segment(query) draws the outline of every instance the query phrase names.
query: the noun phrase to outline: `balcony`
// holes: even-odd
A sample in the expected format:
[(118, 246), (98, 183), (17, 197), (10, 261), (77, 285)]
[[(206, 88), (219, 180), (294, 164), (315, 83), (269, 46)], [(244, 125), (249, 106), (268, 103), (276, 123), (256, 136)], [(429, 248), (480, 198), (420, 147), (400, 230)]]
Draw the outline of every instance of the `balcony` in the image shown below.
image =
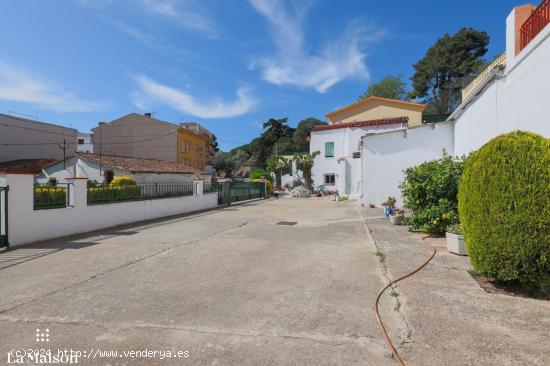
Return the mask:
[(522, 24), (520, 32), (520, 47), (519, 51), (525, 48), (550, 22), (550, 0), (543, 0), (539, 6), (535, 9), (526, 21)]

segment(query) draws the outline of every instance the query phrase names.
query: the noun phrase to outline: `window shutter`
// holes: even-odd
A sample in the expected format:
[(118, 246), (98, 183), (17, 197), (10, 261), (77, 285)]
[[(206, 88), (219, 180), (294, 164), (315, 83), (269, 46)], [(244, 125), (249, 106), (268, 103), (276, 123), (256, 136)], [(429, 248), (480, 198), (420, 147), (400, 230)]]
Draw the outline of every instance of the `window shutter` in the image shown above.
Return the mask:
[(325, 145), (325, 157), (334, 157), (334, 142), (326, 142)]

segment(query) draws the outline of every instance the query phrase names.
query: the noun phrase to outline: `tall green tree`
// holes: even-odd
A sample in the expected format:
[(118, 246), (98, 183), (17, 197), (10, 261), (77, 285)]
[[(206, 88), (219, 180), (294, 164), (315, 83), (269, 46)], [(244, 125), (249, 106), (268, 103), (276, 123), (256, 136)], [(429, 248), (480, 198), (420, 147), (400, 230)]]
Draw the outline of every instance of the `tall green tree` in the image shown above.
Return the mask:
[(404, 100), (408, 98), (408, 95), (406, 89), (406, 83), (403, 79), (401, 75), (397, 75), (393, 76), (390, 75), (383, 78), (377, 83), (370, 83), (367, 90), (359, 96), (358, 100), (361, 100), (371, 96), (375, 96), (392, 99)]
[(218, 151), (214, 157), (214, 165), (215, 169), (219, 172), (223, 172), (226, 177), (231, 177), (236, 167), (235, 161), (230, 153), (221, 151)]
[(267, 170), (274, 173), (276, 178), (276, 182), (275, 187), (278, 191), (282, 189), (281, 181), (282, 179), (282, 173), (284, 169), (288, 167), (288, 160), (283, 157), (279, 155), (271, 155), (267, 160)]
[(309, 142), (307, 138), (313, 128), (318, 125), (323, 125), (327, 123), (312, 117), (310, 117), (300, 121), (294, 131), (292, 138), (294, 151), (299, 152), (305, 152), (309, 151)]
[(463, 80), (478, 72), (484, 61), (482, 57), (486, 54), (489, 41), (488, 33), (470, 28), (463, 28), (453, 35), (446, 34), (437, 40), (433, 46), (426, 52), (425, 56), (414, 65), (415, 73), (412, 78), (413, 90), (411, 96), (424, 98), (428, 104), (430, 112), (441, 114), (451, 113), (460, 103), (460, 92), (463, 86)]
[(316, 151), (312, 153), (303, 152), (301, 153), (295, 153), (293, 157), (296, 164), (296, 168), (301, 171), (302, 171), (304, 180), (305, 187), (311, 191), (313, 190), (312, 183), (312, 179), (311, 172), (314, 162), (315, 157), (319, 155), (321, 151)]

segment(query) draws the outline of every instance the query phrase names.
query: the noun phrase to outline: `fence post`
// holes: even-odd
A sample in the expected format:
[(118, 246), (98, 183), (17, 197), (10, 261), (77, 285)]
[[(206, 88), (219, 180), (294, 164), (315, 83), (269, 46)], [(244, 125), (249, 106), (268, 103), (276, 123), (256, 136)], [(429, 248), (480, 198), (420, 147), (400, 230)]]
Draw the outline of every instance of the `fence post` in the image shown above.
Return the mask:
[(69, 203), (71, 207), (78, 208), (83, 208), (87, 206), (87, 184), (88, 178), (65, 178), (70, 183), (72, 183), (72, 187), (70, 187), (69, 192)]
[(202, 180), (196, 180), (194, 181), (195, 187), (195, 194), (198, 196), (202, 196), (204, 193), (204, 181)]

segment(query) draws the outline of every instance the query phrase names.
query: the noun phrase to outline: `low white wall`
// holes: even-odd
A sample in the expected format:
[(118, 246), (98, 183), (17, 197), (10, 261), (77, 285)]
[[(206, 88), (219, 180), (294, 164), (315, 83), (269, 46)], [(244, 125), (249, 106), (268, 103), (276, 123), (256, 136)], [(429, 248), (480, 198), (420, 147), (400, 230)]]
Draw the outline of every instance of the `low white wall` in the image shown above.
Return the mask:
[(9, 187), (9, 198), (8, 202), (9, 212), (8, 222), (10, 246), (14, 246), (39, 241), (111, 227), (118, 225), (125, 224), (217, 207), (217, 193), (202, 194), (202, 181), (198, 181), (197, 195), (171, 198), (92, 205), (87, 206), (87, 179), (74, 179), (73, 192), (71, 202), (73, 207), (55, 209), (33, 210), (33, 175), (5, 175), (5, 182)]
[(362, 203), (367, 204), (372, 203), (378, 206), (390, 196), (395, 196), (398, 200), (397, 205), (402, 206), (403, 202), (398, 185), (404, 178), (403, 170), (427, 161), (440, 158), (445, 150), (450, 156), (453, 152), (453, 125), (448, 122), (424, 125), (403, 130), (365, 136), (362, 150), (363, 158), (363, 192)]

